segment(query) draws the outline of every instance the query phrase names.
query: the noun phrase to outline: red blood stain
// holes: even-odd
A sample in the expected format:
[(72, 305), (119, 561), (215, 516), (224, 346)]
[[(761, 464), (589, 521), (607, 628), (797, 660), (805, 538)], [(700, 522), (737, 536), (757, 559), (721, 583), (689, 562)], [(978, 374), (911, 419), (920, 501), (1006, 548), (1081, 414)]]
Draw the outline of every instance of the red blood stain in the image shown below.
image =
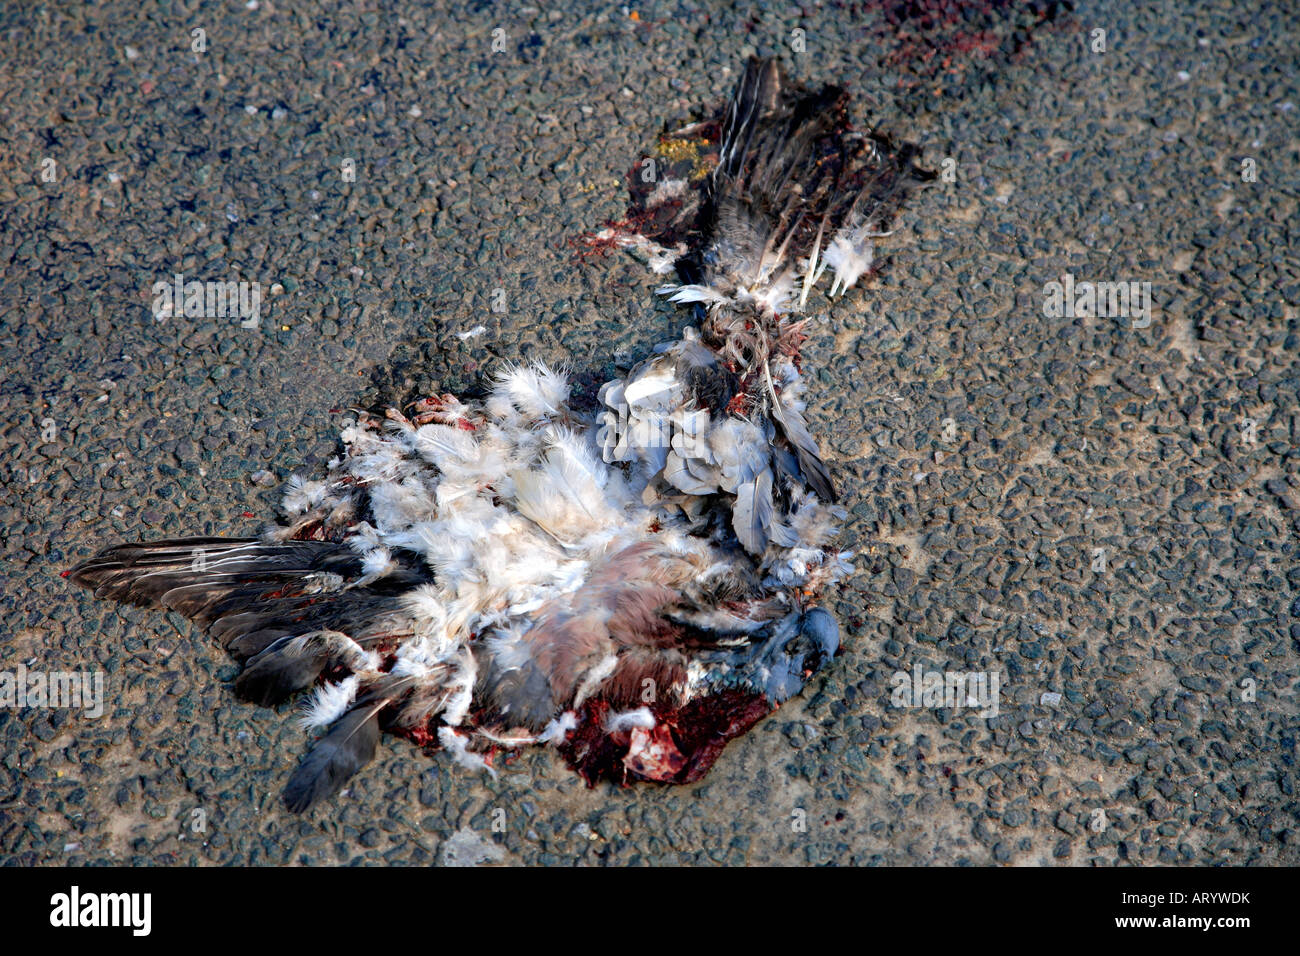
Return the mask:
[[(610, 734), (605, 731), (605, 719), (610, 710), (610, 704), (602, 699), (589, 700), (582, 706), (577, 727), (559, 748), (567, 763), (591, 786), (602, 778), (625, 784), (631, 779), (655, 779), (671, 783), (689, 783), (699, 780), (706, 774), (730, 740), (744, 733), (774, 708), (761, 694), (735, 688), (692, 700), (680, 708), (652, 707), (657, 723), (652, 733), (654, 741), (666, 748), (670, 742), (681, 759), (680, 766), (670, 774), (664, 773), (669, 763), (657, 761), (651, 769), (657, 776), (651, 777), (635, 772), (636, 761), (624, 762), (632, 739), (629, 733)], [(664, 753), (674, 763), (678, 762), (665, 748)]]

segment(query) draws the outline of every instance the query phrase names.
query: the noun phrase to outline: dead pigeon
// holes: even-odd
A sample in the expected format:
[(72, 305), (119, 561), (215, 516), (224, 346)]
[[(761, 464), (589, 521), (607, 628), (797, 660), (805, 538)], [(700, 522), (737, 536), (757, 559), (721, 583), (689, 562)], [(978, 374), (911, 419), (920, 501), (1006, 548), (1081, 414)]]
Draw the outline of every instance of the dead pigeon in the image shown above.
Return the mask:
[(420, 400), (410, 417), (397, 410), (349, 422), (340, 435), (343, 451), (321, 480), (292, 479), (284, 497), (282, 521), (257, 537), (182, 539), (113, 546), (72, 569), (70, 579), (106, 599), (175, 611), (197, 622), (244, 667), (233, 684), (237, 696), (268, 707), (303, 693), (302, 723), (321, 734), (284, 790), (287, 809), (299, 813), (332, 796), (372, 757), (385, 730), (487, 773), (504, 750), (550, 744), (587, 780), (690, 782), (704, 775), (727, 743), (791, 696), (838, 651), (840, 630), (821, 601), (852, 569), (851, 556), (834, 545), (840, 520), (832, 478), (805, 420), (799, 350), (807, 329), (797, 314), (821, 276), (830, 273), (832, 295), (854, 286), (873, 266), (874, 250), (910, 187), (928, 178), (912, 148), (849, 126), (845, 92), (833, 86), (810, 92), (787, 82), (775, 61), (751, 60), (724, 110), (657, 140), (654, 177), (634, 166), (630, 218), (591, 237), (592, 244), (629, 249), (677, 280), (659, 291), (693, 309), (693, 326), (601, 390), (596, 415), (575, 413), (565, 373), (537, 362), (503, 368), (482, 401), (443, 395)]

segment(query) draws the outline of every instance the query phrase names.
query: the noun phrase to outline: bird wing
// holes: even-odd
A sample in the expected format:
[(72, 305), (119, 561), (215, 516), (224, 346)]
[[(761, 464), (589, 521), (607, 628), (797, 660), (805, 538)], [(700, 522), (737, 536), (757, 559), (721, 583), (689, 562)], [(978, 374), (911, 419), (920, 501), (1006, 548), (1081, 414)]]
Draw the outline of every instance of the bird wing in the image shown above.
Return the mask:
[(271, 541), (247, 538), (226, 539), (197, 537), (113, 546), (73, 568), (68, 575), (73, 582), (94, 591), (95, 596), (138, 606), (171, 609), (196, 622), (245, 667), (234, 688), (240, 696), (266, 706), (280, 703), (296, 692), (312, 685), (333, 659), (352, 649), (338, 639), (294, 640), (319, 635), (336, 635), (363, 649), (390, 634), (375, 625), (400, 608), (400, 594), (430, 577), (410, 555), (404, 558), (400, 567), (373, 585), (354, 587), (364, 576), (364, 558), (346, 545), (327, 541)]

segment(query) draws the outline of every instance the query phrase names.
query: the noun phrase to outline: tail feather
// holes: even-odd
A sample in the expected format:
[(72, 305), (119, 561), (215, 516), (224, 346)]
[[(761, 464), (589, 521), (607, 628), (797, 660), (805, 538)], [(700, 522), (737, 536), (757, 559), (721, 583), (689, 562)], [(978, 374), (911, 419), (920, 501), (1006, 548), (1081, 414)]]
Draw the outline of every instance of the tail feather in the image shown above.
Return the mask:
[[(852, 287), (873, 265), (872, 240), (885, 232), (911, 189), (936, 177), (919, 164), (920, 150), (910, 143), (897, 144), (878, 130), (851, 127), (848, 92), (833, 84), (810, 90), (788, 80), (777, 60), (750, 58), (723, 110), (704, 123), (693, 123), (664, 136), (628, 174), (631, 202), (627, 219), (596, 239), (613, 241), (647, 259), (658, 275), (675, 267), (683, 286), (665, 286), (675, 296), (684, 287), (708, 289), (713, 310), (738, 294), (766, 301), (778, 313), (790, 307), (783, 285), (801, 275), (805, 286), (796, 304), (802, 309), (811, 288), (833, 266), (831, 294)], [(648, 159), (665, 166), (665, 178), (646, 183), (641, 175)], [(702, 318), (710, 309), (698, 298), (695, 313)], [(700, 175), (712, 160), (711, 173)]]
[(736, 177), (740, 172), (752, 141), (761, 121), (775, 111), (780, 101), (782, 78), (776, 61), (751, 58), (726, 109), (718, 164), (714, 173), (714, 182)]
[[(841, 251), (850, 249), (869, 264), (862, 246), (888, 226), (910, 188), (935, 176), (914, 163), (920, 151), (908, 143), (898, 147), (877, 131), (853, 132), (848, 124), (848, 95), (836, 85), (809, 92), (788, 82), (775, 62), (751, 59), (728, 105), (723, 126), (719, 163), (713, 172), (711, 201), (704, 208), (713, 218), (699, 232), (708, 239), (703, 259), (711, 264), (704, 283), (718, 289), (763, 287), (807, 260), (816, 255), (823, 236)], [(863, 269), (840, 275), (841, 285), (851, 286)]]

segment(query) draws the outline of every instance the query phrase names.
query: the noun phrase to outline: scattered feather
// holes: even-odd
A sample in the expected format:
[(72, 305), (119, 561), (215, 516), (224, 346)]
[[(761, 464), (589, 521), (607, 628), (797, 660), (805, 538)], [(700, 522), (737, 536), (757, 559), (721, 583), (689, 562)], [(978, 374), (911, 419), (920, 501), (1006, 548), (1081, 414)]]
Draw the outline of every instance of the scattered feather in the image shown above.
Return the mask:
[(497, 776), (497, 772), (486, 760), (483, 756), (468, 749), (469, 745), (468, 738), (459, 734), (449, 726), (441, 726), (438, 730), (438, 738), (443, 747), (450, 753), (455, 763), (470, 770), (485, 771), (495, 780)]
[(304, 729), (311, 730), (327, 727), (339, 719), (352, 703), (356, 696), (360, 678), (355, 674), (338, 682), (322, 684), (305, 703), (299, 722)]

